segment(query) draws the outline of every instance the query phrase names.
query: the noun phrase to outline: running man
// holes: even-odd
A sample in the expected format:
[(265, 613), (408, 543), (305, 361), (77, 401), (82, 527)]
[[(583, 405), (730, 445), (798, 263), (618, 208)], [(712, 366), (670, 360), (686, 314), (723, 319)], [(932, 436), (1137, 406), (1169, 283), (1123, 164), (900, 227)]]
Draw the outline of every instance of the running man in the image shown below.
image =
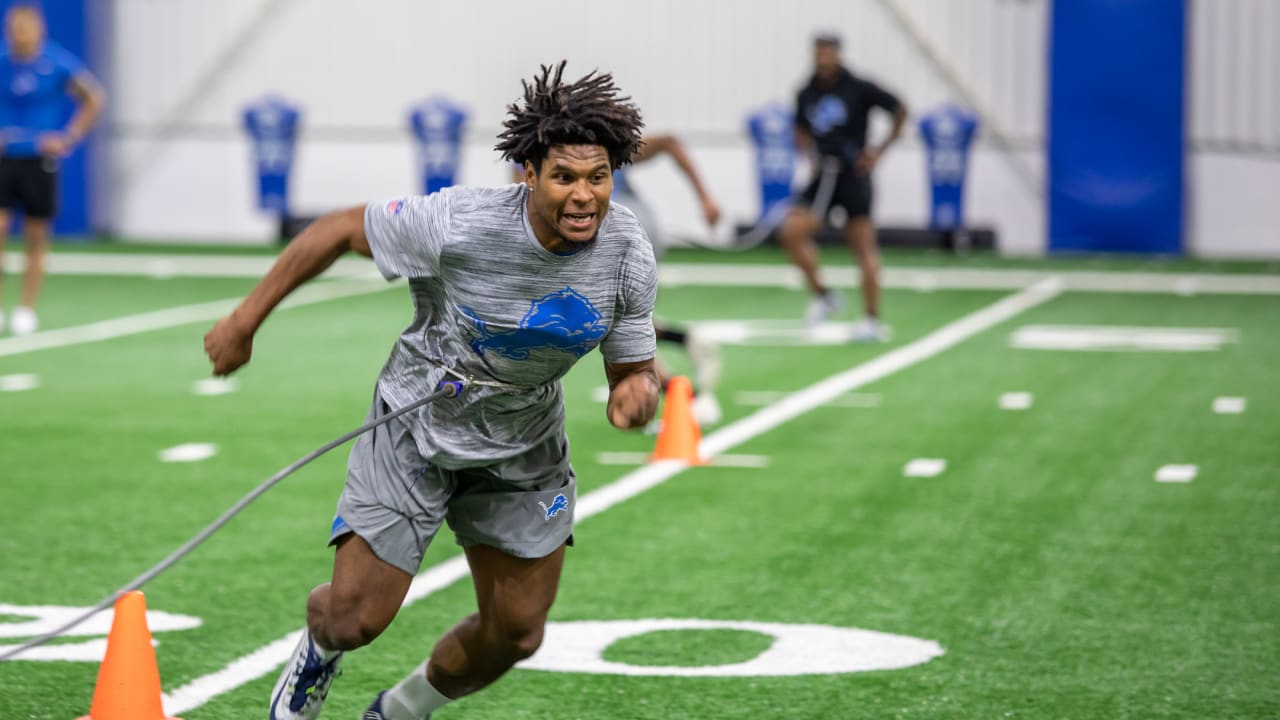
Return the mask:
[(422, 720), (444, 704), (486, 687), (539, 647), (572, 533), (577, 488), (569, 456), (560, 378), (583, 356), (599, 345), (610, 390), (606, 416), (617, 429), (642, 429), (653, 417), (658, 400), (652, 313), (656, 292), (656, 267), (649, 241), (632, 213), (610, 203), (613, 171), (630, 162), (639, 145), (642, 121), (630, 98), (620, 96), (609, 74), (592, 73), (572, 83), (563, 81), (563, 62), (525, 83), (523, 102), (511, 105), (496, 150), (526, 168), (525, 182), (492, 189), (452, 187), (428, 196), (389, 199), (323, 216), (288, 246), (269, 273), (231, 315), (219, 321), (204, 338), (215, 375), (226, 375), (249, 361), (254, 333), (285, 295), (351, 250), (371, 257), (386, 278), (407, 277), (416, 315), (398, 339), (377, 381), (370, 418), (377, 418), (433, 392), (442, 380), (469, 379), (461, 397), (434, 402), (361, 436), (353, 447), (329, 542), (336, 547), (332, 580), (313, 589), (307, 601), (307, 631), (281, 674), (270, 701), (271, 720), (317, 717), (344, 653), (371, 643), (393, 620), (433, 537), (446, 521), (466, 551), (478, 607), (437, 641), (429, 657), (398, 684), (377, 696), (362, 717), (366, 720)]

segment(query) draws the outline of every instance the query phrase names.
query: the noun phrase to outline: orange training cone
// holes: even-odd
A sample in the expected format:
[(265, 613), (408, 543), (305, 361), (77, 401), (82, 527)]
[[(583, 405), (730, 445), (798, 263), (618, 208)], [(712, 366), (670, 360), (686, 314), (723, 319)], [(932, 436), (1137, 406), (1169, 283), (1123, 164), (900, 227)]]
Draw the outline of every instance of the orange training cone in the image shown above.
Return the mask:
[(106, 654), (100, 667), (90, 713), (79, 720), (180, 720), (165, 717), (162, 707), (159, 673), (146, 618), (146, 606), (143, 592), (131, 591), (123, 595), (116, 601)]
[(692, 387), (688, 377), (676, 376), (671, 379), (668, 384), (661, 428), (652, 457), (653, 460), (680, 460), (692, 464), (704, 464), (699, 449), (701, 438), (701, 432), (692, 411)]

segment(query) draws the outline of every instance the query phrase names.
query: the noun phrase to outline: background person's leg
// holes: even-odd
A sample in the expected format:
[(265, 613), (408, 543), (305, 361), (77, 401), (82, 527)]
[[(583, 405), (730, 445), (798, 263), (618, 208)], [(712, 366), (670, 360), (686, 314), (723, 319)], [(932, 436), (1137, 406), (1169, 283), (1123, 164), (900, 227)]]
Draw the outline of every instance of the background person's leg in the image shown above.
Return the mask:
[(6, 321), (5, 309), (4, 288), (5, 273), (4, 266), (4, 256), (5, 248), (11, 225), (11, 213), (6, 209), (0, 209), (0, 332), (4, 332)]
[(47, 218), (37, 218), (26, 215), (23, 220), (23, 232), (25, 247), (26, 266), (24, 272), (19, 305), (15, 308), (12, 318), (12, 330), (17, 335), (31, 334), (38, 329), (38, 322), (35, 310), (43, 280), (52, 221)]
[(820, 278), (817, 247), (812, 235), (819, 229), (819, 220), (805, 207), (795, 207), (788, 213), (778, 231), (779, 241), (792, 261), (801, 271), (810, 290), (816, 295), (822, 295), (827, 291)]
[(862, 294), (865, 314), (871, 317), (879, 317), (879, 284), (880, 258), (876, 241), (876, 229), (870, 217), (864, 216), (850, 219), (846, 225), (845, 232), (847, 242), (859, 267)]

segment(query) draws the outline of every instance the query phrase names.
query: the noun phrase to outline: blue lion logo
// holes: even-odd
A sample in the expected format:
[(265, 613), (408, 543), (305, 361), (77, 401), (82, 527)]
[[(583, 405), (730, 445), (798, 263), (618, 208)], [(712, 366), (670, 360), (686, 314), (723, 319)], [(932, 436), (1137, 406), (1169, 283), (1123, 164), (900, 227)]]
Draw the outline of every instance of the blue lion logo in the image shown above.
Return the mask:
[(568, 500), (564, 494), (557, 494), (549, 507), (540, 500), (538, 504), (543, 508), (545, 514), (544, 520), (549, 520), (560, 512), (568, 509)]
[(585, 355), (608, 331), (608, 326), (602, 322), (602, 315), (587, 298), (569, 286), (532, 301), (531, 306), (520, 322), (519, 329), (502, 332), (492, 332), (485, 321), (479, 318), (471, 308), (459, 307), (472, 321), (480, 337), (470, 341), (471, 348), (482, 358), (489, 350), (512, 360), (527, 360), (532, 350), (546, 348), (568, 353), (578, 357)]

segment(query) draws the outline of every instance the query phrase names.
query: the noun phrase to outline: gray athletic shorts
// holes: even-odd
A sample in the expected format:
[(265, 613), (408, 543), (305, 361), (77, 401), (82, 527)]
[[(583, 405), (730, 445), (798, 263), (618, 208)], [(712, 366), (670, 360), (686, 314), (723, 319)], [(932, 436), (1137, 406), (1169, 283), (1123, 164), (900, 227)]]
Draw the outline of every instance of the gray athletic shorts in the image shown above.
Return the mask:
[[(543, 558), (571, 539), (576, 493), (575, 476), (569, 463), (567, 441), (556, 435), (522, 455), (479, 467), (451, 470), (435, 466), (423, 458), (411, 434), (411, 412), (359, 436), (350, 453), (346, 483), (339, 499), (330, 537), (331, 545), (346, 533), (355, 533), (369, 543), (377, 557), (411, 574), (417, 574), (426, 549), (446, 520), (461, 546), (488, 545), (519, 558)], [(370, 421), (391, 411), (379, 393), (375, 392)]]

